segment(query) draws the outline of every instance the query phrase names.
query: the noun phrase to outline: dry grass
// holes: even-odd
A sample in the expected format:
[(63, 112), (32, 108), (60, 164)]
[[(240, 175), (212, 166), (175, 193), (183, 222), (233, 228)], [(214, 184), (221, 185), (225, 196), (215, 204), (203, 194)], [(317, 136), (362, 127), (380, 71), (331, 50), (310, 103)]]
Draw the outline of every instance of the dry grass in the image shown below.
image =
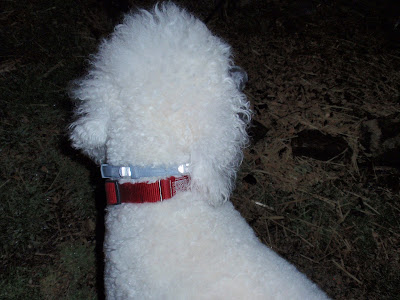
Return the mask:
[[(230, 32), (237, 33), (228, 39), (237, 47), (240, 62), (249, 73), (250, 81), (246, 92), (254, 108), (257, 125), (253, 130), (254, 142), (248, 149), (239, 179), (239, 184), (233, 201), (255, 230), (261, 239), (295, 264), (323, 287), (334, 299), (391, 299), (399, 294), (400, 273), (399, 254), (399, 170), (394, 161), (382, 159), (364, 139), (364, 129), (369, 120), (393, 120), (393, 126), (398, 126), (400, 74), (399, 48), (393, 46), (390, 39), (377, 28), (370, 32), (367, 21), (361, 17), (355, 18), (351, 7), (321, 4), (310, 15), (300, 16), (281, 9), (283, 2), (258, 7), (257, 24), (250, 25), (243, 20), (232, 21)], [(400, 130), (393, 131), (389, 148), (399, 154)], [(327, 159), (318, 159), (313, 149), (321, 154), (334, 153)], [(380, 135), (379, 148), (385, 153), (384, 139)], [(320, 146), (324, 139), (333, 140), (333, 145)], [(251, 11), (244, 11), (242, 15), (250, 17)], [(336, 143), (340, 151), (332, 151)], [(300, 156), (298, 149), (304, 147)], [(302, 133), (312, 131), (314, 135)]]

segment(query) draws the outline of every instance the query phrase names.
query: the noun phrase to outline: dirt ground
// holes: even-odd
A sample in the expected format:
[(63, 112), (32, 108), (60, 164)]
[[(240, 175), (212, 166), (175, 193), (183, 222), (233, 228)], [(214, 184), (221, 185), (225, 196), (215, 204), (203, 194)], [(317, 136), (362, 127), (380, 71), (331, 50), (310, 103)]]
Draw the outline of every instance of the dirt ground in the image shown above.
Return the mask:
[[(394, 1), (311, 1), (208, 0), (198, 1), (181, 0), (177, 2), (202, 19), (213, 32), (232, 46), (236, 63), (247, 71), (249, 78), (245, 91), (254, 111), (253, 122), (249, 130), (251, 141), (237, 179), (237, 187), (232, 197), (233, 203), (254, 229), (259, 238), (313, 280), (334, 299), (400, 299), (400, 5)], [(0, 15), (0, 61), (1, 119), (0, 152), (1, 233), (0, 299), (102, 299), (102, 263), (101, 248), (103, 229), (104, 189), (97, 167), (70, 146), (66, 134), (73, 106), (68, 97), (68, 84), (84, 73), (89, 55), (120, 20), (123, 13), (137, 7), (150, 8), (156, 1), (91, 0), (90, 1), (7, 1)]]

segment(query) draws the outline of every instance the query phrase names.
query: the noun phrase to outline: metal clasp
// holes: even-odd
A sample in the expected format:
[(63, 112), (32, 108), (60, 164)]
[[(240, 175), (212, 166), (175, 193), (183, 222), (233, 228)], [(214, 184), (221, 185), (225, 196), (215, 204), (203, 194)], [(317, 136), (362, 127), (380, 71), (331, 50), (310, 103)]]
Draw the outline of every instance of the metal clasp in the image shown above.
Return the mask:
[(119, 175), (122, 177), (131, 177), (131, 171), (130, 167), (120, 167), (119, 170)]
[(178, 168), (178, 172), (182, 174), (190, 173), (189, 172), (190, 163), (186, 163), (186, 164), (179, 165)]

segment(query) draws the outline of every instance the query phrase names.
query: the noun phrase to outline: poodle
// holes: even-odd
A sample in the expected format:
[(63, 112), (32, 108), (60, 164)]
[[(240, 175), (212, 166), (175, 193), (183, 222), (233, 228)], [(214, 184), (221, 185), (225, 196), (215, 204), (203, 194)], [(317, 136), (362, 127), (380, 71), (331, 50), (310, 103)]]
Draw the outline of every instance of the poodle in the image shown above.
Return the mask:
[(229, 201), (237, 170), (242, 160), (242, 150), (248, 143), (247, 128), (252, 114), (245, 96), (241, 91), (247, 75), (233, 64), (230, 46), (211, 33), (203, 23), (185, 10), (168, 1), (155, 6), (152, 11), (142, 10), (126, 15), (122, 24), (117, 26), (110, 38), (102, 42), (96, 55), (92, 57), (90, 70), (86, 76), (75, 83), (72, 96), (77, 100), (76, 119), (69, 130), (73, 146), (81, 150), (101, 166), (101, 172), (106, 181), (107, 205), (104, 249), (105, 255), (105, 292), (108, 299), (328, 299), (325, 293), (290, 264), (258, 240), (253, 231)]

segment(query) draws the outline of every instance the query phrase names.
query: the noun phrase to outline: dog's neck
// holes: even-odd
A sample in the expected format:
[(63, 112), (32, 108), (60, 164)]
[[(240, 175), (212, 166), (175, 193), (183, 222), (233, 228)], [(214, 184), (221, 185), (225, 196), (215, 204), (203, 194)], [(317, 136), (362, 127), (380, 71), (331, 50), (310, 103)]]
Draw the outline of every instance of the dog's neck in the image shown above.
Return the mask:
[(189, 189), (190, 185), (190, 178), (187, 174), (186, 176), (176, 177), (172, 176), (165, 179), (158, 180), (152, 183), (145, 182), (131, 183), (127, 182), (122, 184), (117, 181), (107, 180), (105, 186), (107, 198), (107, 205), (115, 205), (123, 203), (149, 203), (160, 202), (171, 198), (179, 191), (185, 191)]
[[(159, 202), (171, 198), (179, 191), (184, 191), (189, 189), (190, 185), (190, 176), (188, 175), (190, 164), (183, 164), (178, 166), (166, 167), (151, 167), (129, 166), (127, 167), (113, 166), (104, 163), (101, 167), (101, 173), (103, 178), (107, 178), (105, 187), (106, 191), (108, 205), (114, 205), (124, 203), (134, 203)], [(129, 182), (133, 180), (140, 180), (140, 182)]]

